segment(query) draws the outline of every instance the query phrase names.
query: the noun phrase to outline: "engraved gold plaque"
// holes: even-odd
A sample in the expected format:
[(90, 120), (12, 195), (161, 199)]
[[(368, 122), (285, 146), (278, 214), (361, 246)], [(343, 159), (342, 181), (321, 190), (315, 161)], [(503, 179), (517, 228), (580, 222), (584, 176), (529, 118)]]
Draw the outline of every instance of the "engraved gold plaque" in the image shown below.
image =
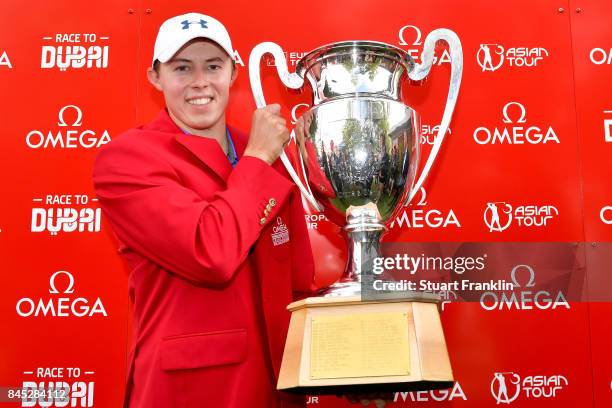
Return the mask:
[(314, 379), (374, 376), (408, 375), (410, 371), (410, 362), (408, 334), (408, 319), (406, 313), (390, 312), (392, 313), (361, 313), (338, 316), (320, 316), (312, 318), (310, 379)]

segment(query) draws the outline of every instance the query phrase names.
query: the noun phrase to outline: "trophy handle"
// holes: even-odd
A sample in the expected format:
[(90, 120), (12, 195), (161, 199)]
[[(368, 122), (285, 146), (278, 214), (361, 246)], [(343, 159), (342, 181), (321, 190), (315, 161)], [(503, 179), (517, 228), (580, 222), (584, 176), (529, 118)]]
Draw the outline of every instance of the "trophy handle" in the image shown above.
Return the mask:
[(403, 206), (407, 206), (422, 186), (428, 175), (440, 149), (442, 143), (449, 126), (456, 103), (461, 81), (463, 62), (462, 48), (461, 43), (456, 33), (448, 29), (440, 28), (429, 33), (425, 40), (423, 51), (421, 55), (421, 63), (415, 65), (414, 69), (408, 74), (409, 78), (415, 81), (420, 81), (428, 75), (433, 63), (435, 44), (440, 40), (444, 41), (449, 45), (451, 60), (451, 74), (447, 100), (441, 123), (435, 138), (434, 144), (419, 178), (412, 188)]
[[(281, 47), (273, 42), (264, 42), (255, 46), (251, 52), (249, 58), (249, 72), (250, 84), (257, 108), (261, 108), (267, 105), (265, 100), (261, 83), (260, 70), (261, 59), (265, 53), (269, 53), (273, 55), (278, 74), (284, 85), (292, 89), (297, 89), (302, 87), (304, 80), (296, 73), (289, 73), (285, 56)], [(288, 158), (284, 150), (281, 153), (280, 158), (292, 179), (298, 187), (302, 194), (313, 207), (318, 211), (322, 211), (322, 209), (317, 201), (316, 201), (308, 183), (303, 184)], [(306, 174), (302, 156), (298, 154), (302, 171), (304, 175)], [(292, 132), (290, 138), (295, 140), (295, 133)]]

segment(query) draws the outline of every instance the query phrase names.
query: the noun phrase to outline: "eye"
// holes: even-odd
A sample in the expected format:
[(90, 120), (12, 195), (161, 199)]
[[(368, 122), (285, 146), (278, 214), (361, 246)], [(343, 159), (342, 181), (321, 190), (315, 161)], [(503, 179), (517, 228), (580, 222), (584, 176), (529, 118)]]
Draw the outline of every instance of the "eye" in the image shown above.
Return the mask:
[(222, 68), (220, 65), (212, 64), (213, 65), (209, 65), (209, 70), (216, 71)]
[(179, 65), (174, 68), (174, 71), (181, 72), (185, 72), (189, 70), (189, 67), (186, 65)]

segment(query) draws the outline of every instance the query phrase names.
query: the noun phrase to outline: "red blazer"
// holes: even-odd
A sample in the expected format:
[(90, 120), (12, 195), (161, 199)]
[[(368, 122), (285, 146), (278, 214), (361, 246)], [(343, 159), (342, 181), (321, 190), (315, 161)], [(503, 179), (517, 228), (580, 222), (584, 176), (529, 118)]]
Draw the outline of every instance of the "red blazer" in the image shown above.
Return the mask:
[(130, 266), (129, 295), (134, 307), (133, 342), (129, 356), (125, 406), (134, 407), (252, 407), (303, 406), (303, 398), (277, 392), (275, 388), (290, 316), (286, 308), (298, 292), (308, 293), (313, 290), (313, 262), (299, 192), (284, 174), (280, 165), (271, 166), (256, 157), (241, 157), (248, 139), (234, 129), (231, 133), (240, 160), (233, 169), (216, 140), (182, 133), (164, 110), (156, 119), (146, 126), (128, 131), (100, 149), (94, 165), (94, 187), (103, 211), (119, 242), (119, 251)]

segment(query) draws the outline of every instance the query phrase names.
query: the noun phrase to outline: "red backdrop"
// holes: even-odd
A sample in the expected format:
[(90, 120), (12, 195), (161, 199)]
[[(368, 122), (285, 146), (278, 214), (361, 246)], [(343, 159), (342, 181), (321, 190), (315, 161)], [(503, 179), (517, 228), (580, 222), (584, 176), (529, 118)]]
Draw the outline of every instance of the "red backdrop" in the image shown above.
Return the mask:
[[(487, 309), (479, 302), (446, 303), (442, 318), (457, 384), (453, 390), (397, 394), (395, 406), (494, 406), (504, 402), (517, 406), (608, 406), (612, 404), (610, 265), (612, 254), (612, 168), (607, 161), (612, 150), (612, 3), (602, 0), (477, 2), (329, 1), (313, 0), (307, 4), (271, 1), (261, 4), (240, 0), (231, 3), (186, 1), (122, 0), (88, 3), (67, 0), (35, 1), (25, 4), (3, 1), (0, 19), (0, 103), (5, 129), (0, 140), (0, 166), (3, 173), (0, 236), (4, 289), (0, 301), (4, 334), (0, 339), (0, 387), (20, 387), (26, 383), (68, 383), (72, 397), (68, 404), (12, 403), (18, 406), (120, 406), (125, 372), (130, 312), (127, 291), (127, 270), (117, 254), (113, 235), (97, 205), (91, 184), (91, 168), (98, 147), (127, 129), (150, 120), (163, 105), (162, 97), (145, 80), (158, 26), (168, 17), (193, 10), (222, 20), (232, 35), (240, 74), (231, 94), (228, 121), (247, 132), (254, 107), (246, 65), (251, 48), (263, 41), (274, 41), (285, 49), (292, 70), (299, 55), (325, 43), (350, 39), (367, 39), (387, 42), (419, 55), (425, 36), (434, 28), (447, 27), (459, 34), (465, 59), (462, 85), (450, 132), (424, 193), (402, 212), (385, 240), (391, 242), (581, 242), (577, 263), (586, 273), (587, 302), (570, 301), (569, 307)], [(437, 62), (423, 85), (404, 85), (404, 100), (422, 115), (422, 145), (427, 152), (443, 110), (450, 72), (444, 48), (437, 48)], [(313, 214), (310, 232), (317, 259), (317, 280), (327, 283), (339, 275), (343, 264), (343, 245), (335, 226)], [(287, 92), (271, 67), (264, 67), (262, 75), (267, 101), (279, 101), (288, 120), (311, 103), (311, 91)], [(489, 202), (510, 210), (494, 229), (486, 210)], [(335, 397), (311, 397), (310, 405), (325, 407), (349, 406)], [(495, 372), (506, 377), (508, 399), (500, 402)], [(520, 209), (535, 209), (541, 216), (519, 221)], [(491, 59), (486, 60), (483, 45), (490, 49)]]

